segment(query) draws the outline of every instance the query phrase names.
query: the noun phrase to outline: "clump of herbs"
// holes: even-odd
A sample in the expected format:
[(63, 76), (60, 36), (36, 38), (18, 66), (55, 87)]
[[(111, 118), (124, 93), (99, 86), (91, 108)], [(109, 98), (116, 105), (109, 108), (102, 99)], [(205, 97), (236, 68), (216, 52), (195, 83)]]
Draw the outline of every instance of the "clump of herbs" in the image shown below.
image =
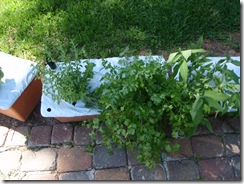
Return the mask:
[[(98, 131), (103, 135), (102, 144), (110, 149), (114, 144), (121, 148), (127, 148), (132, 151), (136, 148), (139, 162), (145, 163), (150, 168), (160, 161), (161, 152), (170, 152), (178, 149), (179, 145), (171, 145), (166, 135), (168, 130), (166, 127), (171, 126), (171, 137), (176, 138), (179, 136), (189, 136), (193, 135), (199, 125), (205, 126), (212, 132), (211, 125), (207, 118), (210, 113), (223, 115), (231, 108), (236, 109), (239, 116), (240, 102), (240, 92), (239, 77), (231, 70), (227, 69), (227, 63), (239, 66), (239, 62), (233, 60), (229, 57), (216, 63), (211, 63), (204, 54), (206, 52), (202, 49), (192, 49), (183, 51), (179, 49), (179, 51), (171, 54), (166, 62), (149, 58), (148, 62), (144, 62), (135, 56), (132, 62), (125, 60), (120, 61), (120, 66), (113, 66), (104, 59), (103, 67), (110, 70), (101, 79), (102, 83), (96, 91), (100, 96), (98, 101), (101, 112), (100, 116), (89, 123), (87, 126), (93, 129), (91, 135), (94, 140)], [(169, 74), (169, 69), (173, 72)]]
[[(70, 43), (74, 45), (69, 51), (61, 46), (58, 49), (60, 54), (58, 58), (53, 58), (51, 54), (47, 51), (46, 53), (48, 57), (49, 62), (39, 62), (36, 68), (37, 68), (40, 74), (39, 77), (45, 85), (48, 85), (44, 89), (43, 93), (47, 95), (50, 94), (53, 100), (59, 103), (62, 100), (73, 104), (80, 100), (86, 103), (88, 106), (92, 104), (92, 95), (91, 88), (89, 85), (90, 80), (93, 78), (94, 74), (93, 69), (95, 65), (89, 59), (80, 61), (80, 57), (84, 56), (84, 50), (82, 49), (79, 50), (73, 42)], [(52, 69), (46, 64), (52, 63), (52, 67), (56, 65), (56, 68)]]

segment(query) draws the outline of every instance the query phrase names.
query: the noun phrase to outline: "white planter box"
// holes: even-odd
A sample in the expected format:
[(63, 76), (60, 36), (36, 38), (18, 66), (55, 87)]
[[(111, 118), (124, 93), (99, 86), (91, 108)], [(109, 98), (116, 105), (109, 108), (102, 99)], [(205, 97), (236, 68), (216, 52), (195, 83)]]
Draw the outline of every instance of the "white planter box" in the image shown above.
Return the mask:
[[(72, 104), (65, 101), (61, 100), (60, 104), (57, 103), (52, 100), (51, 94), (46, 95), (42, 94), (41, 101), (41, 112), (42, 116), (47, 117), (53, 117), (57, 119), (62, 122), (70, 122), (81, 121), (87, 119), (93, 118), (97, 116), (99, 116), (99, 109), (95, 109), (87, 108), (85, 107), (83, 102), (82, 101), (78, 101), (74, 107)], [(106, 70), (100, 70), (103, 68), (102, 65), (102, 59), (91, 59), (90, 62), (92, 62), (96, 64), (94, 68), (94, 78), (91, 80), (90, 85), (93, 89), (99, 86), (101, 77), (106, 73)], [(123, 58), (115, 57), (113, 58), (107, 58), (105, 59), (113, 65), (117, 65), (119, 60)], [(235, 73), (239, 76), (240, 76), (240, 67), (238, 67), (232, 64), (228, 64), (228, 68), (233, 69)], [(213, 62), (217, 62), (221, 59), (225, 59), (225, 57), (209, 57)], [(154, 59), (159, 58), (162, 62), (166, 61), (160, 56), (153, 56)], [(57, 69), (58, 71), (61, 67), (63, 63), (57, 63)], [(140, 56), (139, 58), (145, 60), (146, 62), (147, 58), (148, 57), (144, 56)], [(49, 84), (44, 84), (43, 86), (43, 90), (48, 87)], [(234, 59), (240, 61), (240, 57), (231, 57)], [(81, 60), (81, 62), (85, 61), (86, 60)]]

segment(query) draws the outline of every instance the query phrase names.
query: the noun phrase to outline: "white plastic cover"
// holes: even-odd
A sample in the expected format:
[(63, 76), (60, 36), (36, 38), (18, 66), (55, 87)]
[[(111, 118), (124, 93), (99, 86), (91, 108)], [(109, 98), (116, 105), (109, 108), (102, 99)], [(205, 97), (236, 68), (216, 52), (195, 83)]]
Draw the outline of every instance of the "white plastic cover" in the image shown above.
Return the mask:
[[(239, 77), (240, 77), (240, 67), (236, 66), (235, 65), (231, 63), (228, 63), (226, 64), (228, 69), (233, 70), (234, 73)], [(222, 59), (226, 59), (226, 57), (206, 57), (211, 60), (212, 60), (213, 63), (217, 63), (218, 61)], [(237, 57), (232, 56), (231, 59), (235, 60), (240, 62), (240, 56), (235, 56)]]
[[(78, 101), (74, 107), (71, 103), (69, 103), (62, 100), (61, 100), (60, 104), (57, 103), (52, 100), (51, 94), (46, 95), (42, 94), (41, 103), (41, 112), (42, 116), (47, 117), (67, 117), (82, 116), (95, 115), (99, 115), (99, 109), (96, 109), (86, 108), (84, 103), (82, 101)], [(101, 77), (106, 73), (106, 70), (100, 70), (103, 68), (102, 65), (102, 59), (91, 59), (90, 62), (92, 62), (96, 64), (93, 71), (94, 71), (94, 77), (91, 81), (90, 84), (93, 89), (99, 86)], [(238, 67), (232, 64), (226, 64), (228, 65), (228, 69), (232, 69), (239, 77), (240, 75), (240, 67)], [(122, 58), (116, 57), (112, 58), (107, 58), (105, 59), (113, 65), (117, 65), (119, 60), (123, 59)], [(225, 57), (208, 57), (208, 59), (210, 59), (215, 63), (221, 59), (225, 59)], [(158, 59), (163, 62), (165, 61), (163, 57), (161, 56), (151, 56), (155, 59)], [(145, 56), (139, 56), (139, 58), (145, 61), (147, 61), (147, 57)], [(231, 57), (232, 59), (240, 61), (240, 57)], [(44, 91), (47, 86), (48, 88), (48, 84), (46, 84), (42, 86)], [(60, 63), (57, 63), (57, 71), (60, 67)], [(82, 63), (85, 60), (81, 60)]]
[[(52, 94), (45, 95), (43, 92), (41, 99), (41, 112), (42, 116), (47, 117), (67, 117), (82, 116), (95, 115), (99, 115), (99, 109), (96, 109), (86, 108), (84, 103), (82, 101), (78, 101), (74, 107), (72, 104), (65, 101), (61, 100), (59, 104), (58, 103), (53, 101), (51, 95)], [(100, 80), (103, 75), (107, 72), (105, 69), (101, 69), (103, 68), (102, 63), (102, 59), (90, 59), (90, 63), (91, 62), (96, 64), (93, 70), (94, 72), (94, 76), (90, 83), (91, 88), (94, 89), (100, 85)], [(107, 61), (113, 66), (114, 66), (118, 65), (118, 61), (124, 58), (116, 57), (112, 57), (114, 58), (106, 58)], [(151, 56), (155, 59), (158, 59), (163, 62), (164, 62), (164, 58), (160, 56)], [(139, 56), (139, 59), (146, 61), (148, 60), (148, 57), (144, 56)], [(57, 67), (56, 71), (62, 68), (62, 63), (56, 63)], [(49, 84), (44, 84), (43, 87), (43, 91), (47, 88), (48, 88)], [(81, 60), (82, 63), (86, 60)], [(132, 57), (128, 59), (131, 61)]]
[(28, 60), (19, 58), (6, 53), (0, 52), (0, 67), (1, 67), (4, 74), (4, 76), (1, 80), (0, 89), (0, 108), (4, 110), (9, 109), (14, 103), (31, 82), (35, 76), (34, 68), (31, 66), (36, 64), (37, 63)]

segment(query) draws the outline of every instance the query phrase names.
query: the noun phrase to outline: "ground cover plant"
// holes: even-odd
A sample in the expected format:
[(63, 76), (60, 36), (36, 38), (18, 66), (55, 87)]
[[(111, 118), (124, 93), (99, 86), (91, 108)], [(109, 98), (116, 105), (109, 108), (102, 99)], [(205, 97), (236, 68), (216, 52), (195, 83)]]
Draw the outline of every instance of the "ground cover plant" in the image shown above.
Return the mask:
[(148, 167), (152, 167), (155, 163), (159, 162), (160, 156), (163, 152), (168, 152), (175, 151), (179, 148), (177, 144), (172, 147), (166, 135), (170, 131), (166, 127), (170, 127), (171, 137), (176, 138), (179, 136), (192, 136), (200, 124), (212, 131), (212, 128), (208, 118), (211, 113), (223, 115), (231, 108), (237, 109), (236, 116), (240, 116), (240, 78), (231, 70), (227, 69), (227, 63), (239, 66), (240, 62), (227, 58), (219, 61), (215, 64), (210, 62), (206, 57), (203, 49), (190, 49), (176, 52), (171, 54), (166, 63), (159, 60), (151, 59), (146, 63), (136, 57), (130, 62), (122, 59), (120, 67), (112, 66), (104, 60), (103, 64), (105, 68), (111, 70), (101, 79), (103, 82), (96, 92), (101, 97), (97, 100), (102, 114), (96, 119), (86, 125), (93, 128), (92, 138), (95, 142), (97, 132), (102, 133), (102, 144), (110, 149), (116, 144), (119, 148), (127, 148), (133, 151), (136, 147), (137, 153), (137, 158), (141, 163), (145, 163)]
[[(203, 35), (205, 39), (218, 38), (220, 34), (222, 39), (228, 37), (230, 32), (240, 32), (240, 2), (236, 0), (231, 1), (227, 0), (208, 1), (202, 0), (198, 1), (192, 0), (126, 0), (122, 1), (118, 0), (89, 0), (85, 1), (75, 0), (0, 0), (0, 50), (20, 57), (35, 60), (45, 60), (44, 50), (48, 50), (54, 57), (58, 57), (59, 53), (57, 49), (57, 45), (63, 45), (67, 50), (71, 48), (70, 40), (74, 40), (78, 49), (85, 48), (88, 57), (93, 58), (101, 57), (101, 53), (105, 53), (108, 56), (118, 56), (123, 49), (128, 46), (131, 55), (137, 55), (140, 50), (150, 49), (154, 54), (159, 50), (165, 50), (177, 47), (183, 44), (191, 42)], [(74, 59), (70, 56), (70, 60)]]

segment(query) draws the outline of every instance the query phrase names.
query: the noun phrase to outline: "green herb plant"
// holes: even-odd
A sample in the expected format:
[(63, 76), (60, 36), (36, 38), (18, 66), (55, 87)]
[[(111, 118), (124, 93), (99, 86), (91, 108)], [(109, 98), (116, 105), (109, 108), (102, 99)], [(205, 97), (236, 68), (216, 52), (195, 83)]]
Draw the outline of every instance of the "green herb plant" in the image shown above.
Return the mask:
[(92, 127), (93, 131), (91, 135), (94, 140), (99, 131), (102, 135), (102, 145), (111, 148), (115, 145), (119, 148), (124, 149), (137, 150), (137, 159), (150, 168), (160, 161), (160, 157), (163, 152), (178, 151), (179, 144), (171, 145), (167, 135), (168, 131), (167, 127), (170, 127), (171, 137), (176, 138), (179, 136), (189, 136), (193, 135), (199, 125), (205, 126), (212, 132), (212, 127), (207, 117), (212, 113), (222, 115), (226, 113), (230, 107), (236, 109), (239, 113), (240, 105), (240, 90), (239, 77), (232, 71), (227, 68), (227, 62), (239, 66), (239, 62), (233, 60), (229, 57), (216, 63), (212, 63), (206, 58), (204, 49), (192, 49), (183, 51), (179, 49), (179, 51), (171, 54), (166, 62), (149, 57), (149, 61), (145, 62), (136, 57), (130, 62), (127, 60), (120, 60), (120, 66), (113, 66), (104, 59), (103, 64), (104, 68), (110, 70), (101, 78), (102, 83), (100, 87), (95, 90), (99, 97), (98, 102), (101, 112), (100, 116), (87, 124), (88, 127)]
[[(92, 104), (92, 93), (90, 90), (89, 82), (93, 77), (94, 73), (92, 68), (96, 65), (90, 62), (88, 58), (86, 61), (81, 62), (79, 58), (85, 53), (83, 49), (78, 50), (72, 41), (73, 46), (72, 49), (68, 50), (61, 46), (57, 48), (60, 54), (58, 58), (53, 58), (51, 54), (47, 50), (46, 54), (51, 62), (55, 63), (57, 69), (52, 69), (48, 66), (46, 62), (40, 61), (36, 68), (40, 73), (39, 77), (45, 85), (48, 85), (43, 92), (47, 95), (51, 94), (53, 100), (60, 103), (61, 99), (70, 103), (74, 103), (81, 99), (88, 106)], [(72, 54), (73, 58), (69, 57)], [(73, 61), (70, 60), (73, 59)]]
[[(175, 78), (177, 83), (181, 89), (180, 93), (182, 97), (187, 97), (191, 104), (190, 108), (187, 114), (191, 116), (190, 120), (177, 124), (179, 125), (174, 124), (174, 130), (173, 132), (185, 135), (192, 135), (199, 124), (206, 126), (211, 132), (212, 130), (211, 125), (207, 118), (211, 113), (223, 115), (227, 113), (231, 108), (236, 110), (236, 115), (240, 117), (240, 78), (231, 70), (226, 67), (228, 63), (238, 66), (240, 66), (240, 62), (233, 60), (228, 56), (224, 59), (219, 60), (217, 63), (213, 63), (202, 54), (206, 51), (202, 49), (191, 49), (170, 54), (167, 64), (173, 65), (172, 74), (170, 77)], [(170, 117), (172, 122), (176, 122), (178, 118), (173, 116)], [(183, 132), (186, 128), (187, 132)]]

